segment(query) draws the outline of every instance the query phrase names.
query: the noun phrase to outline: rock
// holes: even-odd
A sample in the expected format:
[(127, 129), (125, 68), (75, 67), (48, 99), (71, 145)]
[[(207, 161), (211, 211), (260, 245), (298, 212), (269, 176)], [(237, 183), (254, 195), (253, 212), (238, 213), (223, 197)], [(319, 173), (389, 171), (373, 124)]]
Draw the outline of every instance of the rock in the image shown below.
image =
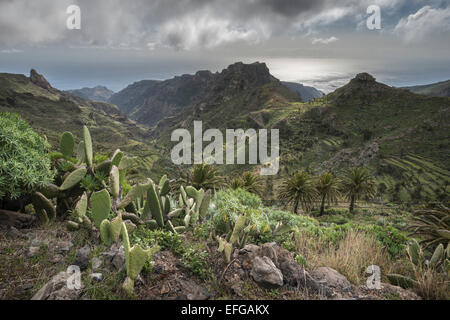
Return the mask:
[(0, 209), (0, 225), (5, 226), (12, 226), (18, 229), (22, 229), (31, 227), (37, 220), (35, 215), (24, 214), (12, 211)]
[(144, 280), (141, 276), (142, 275), (138, 275), (138, 276), (135, 280), (135, 285), (145, 285), (145, 281)]
[(328, 297), (333, 296), (333, 291), (326, 287), (323, 282), (320, 282), (316, 280), (303, 268), (294, 260), (285, 260), (280, 264), (280, 268), (283, 275), (284, 282), (290, 287), (300, 288), (314, 294), (319, 295), (324, 295)]
[(32, 283), (28, 283), (28, 284), (21, 285), (15, 288), (15, 294), (21, 294), (33, 288), (34, 287)]
[(100, 282), (103, 280), (103, 276), (102, 273), (94, 273), (90, 274), (90, 276), (93, 281)]
[(63, 254), (68, 252), (73, 247), (73, 243), (70, 241), (60, 241), (55, 244), (53, 248), (54, 251), (59, 253), (63, 253)]
[(404, 289), (400, 287), (385, 283), (380, 283), (380, 289), (369, 289), (366, 284), (360, 285), (358, 288), (357, 293), (358, 299), (369, 300), (375, 300), (386, 299), (393, 300), (391, 299), (408, 300), (422, 300), (417, 294), (410, 290)]
[(41, 242), (38, 238), (35, 238), (34, 240), (33, 238), (30, 244), (31, 246), (38, 247), (40, 246)]
[(262, 257), (257, 256), (254, 260), (252, 269), (250, 273), (255, 282), (256, 282), (263, 287), (268, 288), (275, 288), (283, 286), (283, 276), (280, 270), (278, 269), (270, 258), (266, 256)]
[(337, 271), (329, 267), (320, 267), (310, 272), (311, 276), (318, 281), (322, 282), (328, 287), (335, 289), (340, 292), (344, 291), (348, 291), (352, 289), (352, 286), (345, 276), (344, 276)]
[(102, 260), (97, 257), (94, 257), (92, 260), (92, 269), (95, 270), (99, 269), (101, 266), (103, 262), (102, 261)]
[(22, 237), (22, 233), (17, 230), (18, 229), (13, 226), (11, 226), (7, 232), (6, 234), (6, 238), (11, 239), (16, 239)]
[(105, 257), (108, 261), (109, 262), (111, 262), (115, 256), (118, 252), (119, 249), (118, 249), (116, 244), (112, 244), (108, 251), (102, 252), (101, 255)]
[(90, 259), (90, 254), (91, 250), (89, 246), (90, 245), (85, 245), (85, 246), (79, 249), (77, 253), (76, 259), (74, 263), (74, 265), (75, 265), (79, 266), (81, 270), (85, 270), (89, 265)]
[(124, 248), (122, 245), (112, 260), (112, 263), (114, 267), (118, 270), (121, 270), (123, 267), (124, 269), (125, 261), (125, 257)]
[(39, 252), (40, 251), (40, 247), (33, 246), (29, 247), (29, 248), (27, 252), (27, 256), (29, 257), (33, 257), (36, 256)]
[(303, 278), (303, 274), (306, 272), (299, 264), (294, 261), (284, 261), (284, 262), (280, 264), (280, 269), (283, 275), (284, 282), (288, 285), (291, 286), (295, 286), (300, 285), (301, 282), (300, 279)]
[(364, 72), (365, 73), (360, 73), (356, 75), (354, 79), (361, 81), (375, 82), (374, 81), (376, 80), (373, 76), (369, 74)]
[(252, 244), (248, 244), (243, 247), (243, 248), (239, 250), (238, 255), (238, 259), (241, 263), (242, 267), (246, 270), (251, 270), (253, 266), (253, 262), (257, 255), (258, 257), (259, 255), (261, 250), (259, 246)]
[(62, 271), (56, 275), (35, 294), (32, 298), (32, 300), (77, 300), (81, 293), (81, 289), (69, 289), (67, 285), (67, 281), (72, 274)]
[(42, 75), (38, 73), (33, 69), (31, 69), (30, 74), (30, 81), (36, 85), (44, 89), (48, 89), (46, 90), (52, 89), (51, 85), (49, 83)]
[(260, 247), (260, 251), (259, 255), (263, 257), (267, 257), (278, 267), (279, 265), (278, 260), (276, 246), (278, 245), (274, 242), (270, 243), (265, 243)]
[(57, 254), (53, 257), (52, 261), (53, 263), (57, 263), (61, 262), (64, 258), (61, 254)]
[(196, 283), (192, 280), (189, 279), (183, 280), (180, 279), (178, 282), (180, 289), (182, 293), (175, 299), (180, 300), (206, 300), (210, 298), (211, 296), (209, 292), (204, 288)]

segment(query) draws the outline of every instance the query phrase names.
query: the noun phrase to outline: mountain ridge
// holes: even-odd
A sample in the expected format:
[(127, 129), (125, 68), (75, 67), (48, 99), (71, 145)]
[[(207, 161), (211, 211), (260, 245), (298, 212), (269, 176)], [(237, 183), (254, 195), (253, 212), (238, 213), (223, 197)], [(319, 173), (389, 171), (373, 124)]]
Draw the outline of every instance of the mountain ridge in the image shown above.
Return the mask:
[(87, 87), (84, 87), (80, 89), (65, 90), (69, 93), (76, 96), (84, 99), (102, 102), (108, 102), (109, 98), (115, 93), (107, 88), (107, 87), (99, 85), (91, 88)]
[(410, 91), (414, 93), (433, 96), (440, 97), (450, 97), (450, 80), (445, 80), (447, 81), (442, 81), (424, 85), (418, 85), (414, 86), (402, 87), (402, 89), (405, 89)]

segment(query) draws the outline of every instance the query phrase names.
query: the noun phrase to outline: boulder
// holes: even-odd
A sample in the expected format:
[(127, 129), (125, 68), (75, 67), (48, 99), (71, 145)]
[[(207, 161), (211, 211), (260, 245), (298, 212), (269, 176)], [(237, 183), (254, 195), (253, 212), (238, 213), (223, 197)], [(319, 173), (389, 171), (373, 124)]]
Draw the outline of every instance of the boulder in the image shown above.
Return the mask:
[(112, 264), (117, 270), (121, 270), (125, 265), (125, 255), (124, 248), (122, 245), (117, 252), (112, 260)]
[(91, 248), (90, 249), (89, 245), (85, 245), (85, 246), (79, 249), (77, 253), (76, 259), (74, 263), (75, 265), (79, 266), (81, 270), (85, 270), (89, 265), (90, 260), (90, 256)]
[(81, 293), (81, 289), (70, 289), (67, 285), (67, 281), (71, 275), (69, 273), (62, 271), (56, 275), (35, 294), (32, 298), (32, 300), (77, 300)]
[(329, 267), (320, 267), (310, 272), (310, 274), (315, 280), (319, 281), (329, 287), (341, 292), (344, 291), (350, 291), (353, 287), (351, 283), (347, 279), (346, 277), (341, 274), (337, 271)]
[(261, 257), (257, 256), (254, 260), (252, 269), (250, 274), (256, 283), (265, 288), (277, 288), (283, 286), (283, 277), (282, 272), (278, 269), (270, 258), (266, 256)]
[(320, 282), (315, 279), (303, 268), (294, 260), (285, 260), (280, 264), (280, 268), (282, 273), (285, 284), (289, 287), (297, 289), (301, 288), (311, 293), (318, 295), (324, 295), (328, 297), (333, 296), (333, 291), (329, 288), (325, 286), (324, 282)]
[(103, 276), (102, 273), (94, 273), (90, 274), (91, 279), (96, 282), (101, 282), (103, 280)]

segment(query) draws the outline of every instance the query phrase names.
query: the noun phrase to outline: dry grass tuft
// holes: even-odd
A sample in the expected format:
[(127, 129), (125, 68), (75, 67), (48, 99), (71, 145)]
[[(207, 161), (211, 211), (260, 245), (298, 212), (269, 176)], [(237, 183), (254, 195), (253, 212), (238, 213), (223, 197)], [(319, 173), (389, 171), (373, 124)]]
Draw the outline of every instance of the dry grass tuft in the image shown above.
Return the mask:
[(380, 267), (382, 274), (390, 273), (395, 265), (391, 260), (385, 249), (372, 237), (362, 232), (356, 231), (349, 231), (344, 239), (340, 241), (335, 245), (328, 243), (322, 243), (315, 238), (303, 235), (296, 235), (296, 244), (297, 252), (305, 258), (309, 269), (312, 269), (323, 266), (331, 267), (347, 277), (348, 280), (354, 284), (359, 284), (366, 280), (368, 276), (365, 273), (369, 265), (376, 265)]

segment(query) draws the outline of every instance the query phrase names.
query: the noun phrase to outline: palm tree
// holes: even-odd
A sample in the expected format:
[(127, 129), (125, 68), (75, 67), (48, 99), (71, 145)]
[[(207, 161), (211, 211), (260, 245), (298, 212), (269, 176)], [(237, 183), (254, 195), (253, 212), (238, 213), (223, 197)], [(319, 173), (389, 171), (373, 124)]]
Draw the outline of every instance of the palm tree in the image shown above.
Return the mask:
[(330, 173), (325, 173), (318, 177), (316, 184), (316, 189), (321, 200), (320, 215), (324, 215), (325, 202), (331, 203), (332, 202), (337, 202), (338, 197), (340, 196), (339, 187), (339, 181)]
[(354, 209), (355, 202), (363, 197), (372, 198), (375, 196), (376, 192), (375, 183), (372, 175), (364, 168), (357, 167), (348, 171), (344, 177), (341, 184), (341, 189), (346, 198), (350, 200), (349, 211), (351, 214)]
[(203, 188), (205, 191), (211, 189), (217, 189), (224, 186), (225, 182), (224, 177), (219, 174), (217, 169), (211, 165), (202, 163), (204, 164), (198, 164), (194, 166), (191, 172), (190, 177), (191, 182), (192, 186), (198, 189)]
[(242, 177), (243, 187), (245, 190), (251, 193), (261, 196), (263, 192), (263, 183), (258, 175), (252, 172), (245, 172)]
[(289, 203), (294, 203), (293, 213), (297, 213), (298, 207), (301, 203), (302, 208), (306, 210), (310, 208), (311, 203), (317, 194), (317, 193), (312, 182), (311, 176), (307, 173), (303, 171), (299, 171), (294, 175), (285, 179), (281, 185), (278, 196), (281, 200), (285, 200)]
[(230, 185), (229, 183), (231, 189), (235, 189), (234, 190), (239, 188), (243, 188), (243, 183), (241, 179), (239, 178), (233, 178), (230, 183)]

